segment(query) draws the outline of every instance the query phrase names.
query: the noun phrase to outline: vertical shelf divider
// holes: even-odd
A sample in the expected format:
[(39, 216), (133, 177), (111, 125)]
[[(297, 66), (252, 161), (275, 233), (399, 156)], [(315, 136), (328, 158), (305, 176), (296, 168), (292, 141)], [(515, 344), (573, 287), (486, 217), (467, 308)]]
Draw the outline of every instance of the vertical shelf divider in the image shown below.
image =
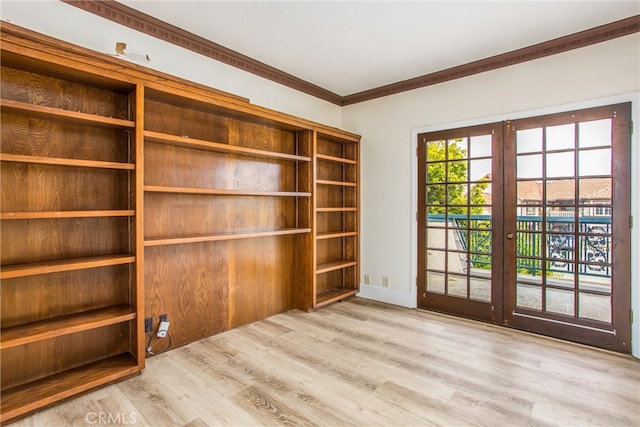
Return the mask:
[(135, 117), (136, 125), (135, 129), (134, 152), (136, 167), (134, 179), (134, 193), (133, 202), (137, 213), (135, 217), (134, 229), (135, 249), (137, 260), (135, 267), (135, 299), (137, 311), (140, 314), (136, 320), (135, 346), (137, 350), (135, 354), (138, 365), (142, 369), (145, 365), (145, 339), (144, 322), (145, 314), (144, 269), (144, 160), (144, 93), (145, 89), (143, 84), (139, 82), (136, 86), (134, 101), (135, 101)]

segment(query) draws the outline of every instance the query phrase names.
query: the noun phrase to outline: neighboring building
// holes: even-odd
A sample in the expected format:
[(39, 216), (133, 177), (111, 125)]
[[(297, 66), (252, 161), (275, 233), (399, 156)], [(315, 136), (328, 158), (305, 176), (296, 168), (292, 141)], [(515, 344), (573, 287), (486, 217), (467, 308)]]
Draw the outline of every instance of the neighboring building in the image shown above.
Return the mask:
[[(518, 216), (542, 216), (543, 198), (546, 202), (547, 209), (546, 216), (574, 216), (576, 202), (574, 179), (561, 179), (559, 180), (546, 180), (546, 190), (541, 181), (519, 181), (517, 190)], [(607, 178), (581, 178), (579, 184), (579, 199), (577, 204), (581, 210), (580, 217), (601, 216), (611, 216), (611, 180)]]
[[(611, 180), (607, 178), (581, 178), (579, 184), (580, 191), (578, 205), (581, 210), (580, 217), (611, 216)], [(558, 216), (573, 217), (575, 209), (575, 191), (573, 179), (546, 180), (546, 196), (547, 216), (560, 217)], [(544, 189), (541, 181), (517, 181), (517, 216), (542, 216)], [(483, 192), (486, 204), (483, 215), (491, 215), (492, 190), (491, 175), (489, 174), (482, 179), (490, 182)]]

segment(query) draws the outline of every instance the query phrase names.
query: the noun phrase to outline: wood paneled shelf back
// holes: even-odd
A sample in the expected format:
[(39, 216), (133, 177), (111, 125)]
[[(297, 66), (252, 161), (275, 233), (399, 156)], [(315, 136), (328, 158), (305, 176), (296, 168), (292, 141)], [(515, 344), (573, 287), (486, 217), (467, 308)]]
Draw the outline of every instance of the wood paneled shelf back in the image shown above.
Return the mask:
[(6, 423), (71, 396), (139, 373), (145, 367), (146, 346), (145, 318), (150, 318), (154, 334), (162, 314), (170, 320), (170, 339), (156, 338), (159, 348), (171, 349), (291, 309), (312, 310), (356, 294), (359, 288), (359, 135), (253, 105), (237, 97), (121, 61), (3, 22), (1, 30), (1, 233), (0, 276), (2, 280), (0, 358), (2, 372), (0, 422)]

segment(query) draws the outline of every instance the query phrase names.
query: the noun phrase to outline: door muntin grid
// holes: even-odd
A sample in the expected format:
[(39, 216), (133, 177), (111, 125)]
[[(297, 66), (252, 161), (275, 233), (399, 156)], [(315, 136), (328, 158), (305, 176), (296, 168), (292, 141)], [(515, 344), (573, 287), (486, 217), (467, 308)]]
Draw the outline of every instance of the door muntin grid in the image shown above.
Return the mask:
[(575, 322), (612, 324), (612, 248), (613, 234), (612, 221), (615, 214), (612, 196), (613, 180), (612, 151), (612, 118), (607, 118), (536, 127), (516, 131), (517, 224), (516, 229), (516, 310), (536, 312), (551, 317), (570, 318)]
[(426, 141), (426, 212), (425, 291), (460, 298), (487, 302), (491, 301), (492, 259), (491, 185), (492, 181), (492, 134), (442, 140)]

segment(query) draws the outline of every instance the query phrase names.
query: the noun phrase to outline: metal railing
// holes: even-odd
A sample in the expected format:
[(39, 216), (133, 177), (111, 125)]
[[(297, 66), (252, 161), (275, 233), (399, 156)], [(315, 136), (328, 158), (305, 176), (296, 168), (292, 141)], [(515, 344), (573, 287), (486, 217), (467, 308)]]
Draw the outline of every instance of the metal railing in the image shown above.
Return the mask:
[[(517, 260), (516, 267), (519, 273), (533, 275), (575, 273), (605, 277), (611, 277), (611, 260), (612, 230), (611, 217), (579, 217), (577, 223), (577, 235), (574, 230), (576, 223), (573, 217), (555, 216), (517, 216), (516, 244)], [(427, 214), (427, 222), (448, 222), (448, 228), (453, 229), (457, 248), (468, 253), (471, 268), (491, 269), (491, 215)]]

